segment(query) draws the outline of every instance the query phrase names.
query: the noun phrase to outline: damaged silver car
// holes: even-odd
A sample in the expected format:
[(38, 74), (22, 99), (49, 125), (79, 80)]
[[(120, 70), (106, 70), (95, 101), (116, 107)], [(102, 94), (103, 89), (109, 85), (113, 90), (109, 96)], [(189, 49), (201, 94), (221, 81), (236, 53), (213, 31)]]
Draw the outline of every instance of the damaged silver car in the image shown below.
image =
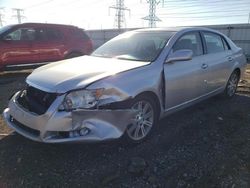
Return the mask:
[(204, 99), (221, 93), (230, 98), (235, 94), (238, 82), (245, 72), (246, 59), (242, 52), (228, 37), (216, 31), (204, 28), (172, 28), (168, 29), (144, 29), (127, 32), (114, 38), (97, 49), (89, 56), (85, 56), (49, 64), (35, 70), (26, 79), (27, 85), (24, 89), (14, 94), (11, 98), (8, 107), (2, 112), (8, 125), (20, 134), (32, 140), (50, 143), (79, 142), (90, 142), (101, 141), (119, 138), (123, 136), (132, 143), (137, 143), (146, 139), (157, 125), (157, 121), (167, 115)]

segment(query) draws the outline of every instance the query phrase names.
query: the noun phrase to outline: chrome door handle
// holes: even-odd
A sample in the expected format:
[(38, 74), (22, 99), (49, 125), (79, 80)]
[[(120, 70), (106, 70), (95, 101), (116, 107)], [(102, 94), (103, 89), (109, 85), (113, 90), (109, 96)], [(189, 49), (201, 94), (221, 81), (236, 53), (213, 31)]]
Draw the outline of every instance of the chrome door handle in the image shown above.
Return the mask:
[(228, 61), (233, 61), (233, 59), (230, 55), (228, 58)]
[(203, 69), (205, 69), (209, 66), (207, 64), (203, 63), (201, 67)]

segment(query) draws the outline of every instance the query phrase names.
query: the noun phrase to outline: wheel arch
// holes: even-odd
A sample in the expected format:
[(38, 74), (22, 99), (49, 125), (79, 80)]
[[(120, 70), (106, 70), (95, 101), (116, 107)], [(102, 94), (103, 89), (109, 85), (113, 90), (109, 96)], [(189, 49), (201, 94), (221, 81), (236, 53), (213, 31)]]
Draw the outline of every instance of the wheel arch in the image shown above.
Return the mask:
[(239, 69), (238, 67), (234, 69), (233, 72), (238, 72), (236, 73), (240, 76), (239, 77), (241, 76), (241, 72), (240, 67)]
[(142, 92), (138, 94), (134, 97), (134, 99), (145, 96), (148, 97), (150, 97), (155, 103), (157, 108), (158, 116), (161, 112), (161, 106), (160, 101), (158, 97), (154, 92), (150, 91), (145, 91), (143, 92)]

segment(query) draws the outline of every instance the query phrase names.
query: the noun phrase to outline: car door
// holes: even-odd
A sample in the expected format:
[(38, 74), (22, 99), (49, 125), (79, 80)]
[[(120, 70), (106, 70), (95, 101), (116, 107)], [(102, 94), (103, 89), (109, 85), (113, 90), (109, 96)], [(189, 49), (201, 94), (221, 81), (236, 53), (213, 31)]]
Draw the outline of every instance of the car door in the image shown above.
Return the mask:
[(32, 49), (32, 41), (34, 40), (35, 30), (32, 28), (26, 27), (24, 28), (18, 28), (12, 31), (11, 31), (4, 36), (3, 37), (0, 46), (2, 53), (2, 60), (4, 65), (7, 66), (13, 65), (30, 63), (34, 62), (35, 57), (35, 53)]
[(173, 108), (178, 107), (204, 95), (205, 91), (205, 86), (203, 74), (204, 74), (204, 69), (202, 68), (203, 60), (203, 51), (201, 39), (199, 32), (190, 32), (183, 35), (177, 40), (172, 49), (172, 52), (183, 49), (188, 49), (193, 51), (193, 56), (191, 60), (185, 61), (179, 61), (167, 63), (164, 64), (165, 89), (165, 103), (166, 110), (170, 110)]
[(211, 32), (207, 32), (203, 31), (202, 34), (203, 40), (205, 44), (205, 49), (204, 62), (207, 66), (206, 78), (207, 82), (207, 93), (213, 92), (220, 89), (224, 87), (230, 74), (231, 68), (231, 64), (233, 60), (232, 55), (232, 51), (231, 53), (230, 47), (222, 36), (216, 33)]
[(39, 55), (40, 62), (47, 62), (54, 61), (62, 59), (63, 55), (62, 53), (61, 55), (61, 50), (64, 46), (62, 41), (63, 41), (61, 32), (57, 29), (48, 27), (40, 27), (36, 29), (36, 40), (32, 45), (32, 47)]

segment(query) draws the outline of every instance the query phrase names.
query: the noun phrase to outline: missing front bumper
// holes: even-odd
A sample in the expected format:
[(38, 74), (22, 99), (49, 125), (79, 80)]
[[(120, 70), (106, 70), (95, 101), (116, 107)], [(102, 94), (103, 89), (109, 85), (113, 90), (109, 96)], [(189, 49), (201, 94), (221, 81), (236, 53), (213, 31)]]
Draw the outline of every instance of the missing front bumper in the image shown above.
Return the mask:
[[(132, 110), (79, 110), (72, 113), (72, 129), (68, 131), (48, 131), (46, 136), (43, 141), (48, 143), (77, 142), (96, 142), (110, 140), (120, 138), (126, 130), (127, 126), (133, 122), (133, 118), (136, 112)], [(85, 130), (85, 134), (81, 134), (81, 130)]]
[[(80, 142), (95, 142), (116, 139), (122, 136), (126, 129), (129, 124), (133, 123), (133, 119), (137, 111), (128, 109), (114, 110), (78, 110), (71, 112), (58, 112), (57, 108), (60, 101), (57, 100), (48, 111), (48, 112), (43, 115), (35, 115), (21, 108), (17, 103), (14, 96), (9, 103), (9, 107), (4, 110), (3, 115), (5, 120), (7, 124), (17, 132), (22, 135), (30, 139), (41, 142), (52, 143)], [(79, 135), (76, 134), (72, 136), (71, 132), (78, 131), (84, 128), (89, 130), (87, 134)], [(35, 132), (40, 134), (32, 134)]]

